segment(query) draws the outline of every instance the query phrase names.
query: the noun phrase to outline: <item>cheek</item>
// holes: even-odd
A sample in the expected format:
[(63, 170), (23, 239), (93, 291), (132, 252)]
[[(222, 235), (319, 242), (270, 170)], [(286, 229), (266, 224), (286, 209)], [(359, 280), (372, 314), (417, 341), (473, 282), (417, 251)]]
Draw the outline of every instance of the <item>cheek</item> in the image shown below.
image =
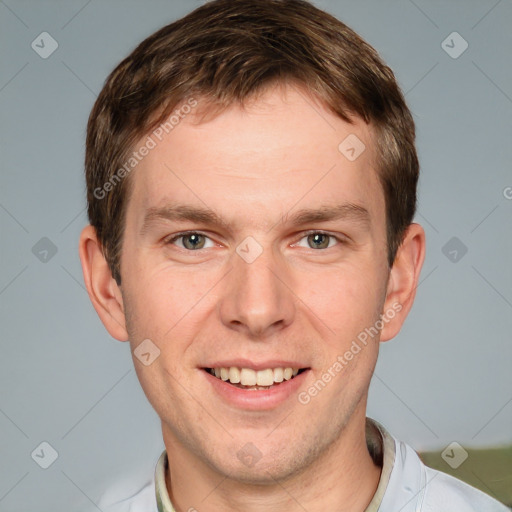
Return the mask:
[(345, 265), (337, 268), (327, 268), (315, 273), (304, 274), (298, 295), (304, 298), (304, 303), (312, 309), (332, 329), (344, 337), (355, 334), (357, 330), (366, 327), (377, 319), (381, 311), (385, 295), (385, 283), (382, 275), (377, 272), (374, 266), (369, 265), (365, 267)]
[(176, 327), (179, 327), (180, 321), (193, 315), (208, 287), (208, 282), (189, 272), (156, 265), (149, 260), (145, 262), (142, 256), (138, 260), (134, 259), (132, 265), (127, 265), (126, 279), (125, 284), (127, 311), (129, 318), (129, 330), (138, 336), (150, 337), (150, 334), (161, 340)]
[[(188, 362), (189, 350), (197, 336), (204, 328), (205, 320), (214, 308), (217, 298), (212, 288), (218, 279), (214, 272), (204, 273), (170, 268), (134, 267), (131, 276), (137, 276), (126, 281), (126, 291), (124, 295), (127, 326), (132, 352), (143, 340), (150, 339), (160, 351), (158, 359), (149, 368), (155, 372), (145, 372), (145, 366), (139, 375), (143, 388), (149, 373), (153, 373), (146, 385), (155, 386), (159, 379), (172, 385), (174, 381), (165, 372), (170, 372), (172, 376), (179, 376)], [(140, 362), (133, 360), (137, 366), (141, 366)]]

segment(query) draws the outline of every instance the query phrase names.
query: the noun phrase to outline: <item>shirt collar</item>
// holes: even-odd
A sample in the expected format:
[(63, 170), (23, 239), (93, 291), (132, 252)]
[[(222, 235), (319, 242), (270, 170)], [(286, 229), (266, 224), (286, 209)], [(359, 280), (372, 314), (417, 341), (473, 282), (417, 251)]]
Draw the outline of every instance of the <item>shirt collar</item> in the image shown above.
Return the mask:
[[(375, 463), (382, 468), (381, 475), (377, 489), (372, 500), (364, 512), (377, 512), (385, 494), (394, 464), (395, 460), (395, 442), (393, 438), (381, 424), (370, 418), (366, 418), (366, 437), (368, 449)], [(155, 473), (155, 489), (158, 512), (175, 512), (167, 491), (165, 476), (168, 468), (168, 460), (166, 451), (164, 450), (157, 463)]]
[(381, 475), (377, 489), (372, 499), (365, 512), (377, 512), (379, 509), (387, 489), (388, 485), (395, 462), (395, 440), (381, 424), (370, 418), (366, 418), (366, 437), (368, 449), (375, 464), (382, 466)]

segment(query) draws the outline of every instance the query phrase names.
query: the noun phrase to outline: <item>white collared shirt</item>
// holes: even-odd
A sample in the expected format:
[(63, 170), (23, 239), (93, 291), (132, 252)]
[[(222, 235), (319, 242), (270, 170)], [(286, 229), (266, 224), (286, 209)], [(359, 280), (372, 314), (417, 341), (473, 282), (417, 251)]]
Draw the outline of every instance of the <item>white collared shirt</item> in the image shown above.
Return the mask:
[[(368, 448), (375, 463), (382, 467), (381, 475), (377, 489), (370, 503), (364, 512), (509, 512), (508, 508), (484, 493), (453, 477), (425, 466), (415, 451), (408, 445), (392, 437), (382, 425), (367, 417), (366, 435)], [(168, 462), (165, 449), (157, 463), (154, 475), (141, 489), (117, 498), (103, 498), (98, 505), (105, 512), (175, 512), (167, 491), (165, 480)]]

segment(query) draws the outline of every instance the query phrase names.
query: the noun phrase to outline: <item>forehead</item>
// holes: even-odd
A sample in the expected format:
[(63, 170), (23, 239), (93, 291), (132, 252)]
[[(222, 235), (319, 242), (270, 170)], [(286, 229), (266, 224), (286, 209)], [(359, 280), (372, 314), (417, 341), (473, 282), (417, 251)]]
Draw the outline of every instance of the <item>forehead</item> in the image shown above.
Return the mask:
[(207, 208), (254, 222), (257, 217), (263, 223), (274, 223), (273, 215), (282, 215), (294, 208), (300, 209), (328, 203), (335, 204), (345, 201), (365, 207), (375, 216), (384, 212), (383, 194), (375, 169), (375, 145), (373, 130), (361, 120), (355, 117), (353, 124), (344, 121), (328, 111), (317, 101), (303, 90), (290, 86), (275, 88), (241, 106), (235, 105), (206, 120), (199, 117), (193, 108), (170, 127), (149, 133), (155, 145), (140, 162), (132, 176), (133, 181), (129, 209), (147, 210), (177, 201)]

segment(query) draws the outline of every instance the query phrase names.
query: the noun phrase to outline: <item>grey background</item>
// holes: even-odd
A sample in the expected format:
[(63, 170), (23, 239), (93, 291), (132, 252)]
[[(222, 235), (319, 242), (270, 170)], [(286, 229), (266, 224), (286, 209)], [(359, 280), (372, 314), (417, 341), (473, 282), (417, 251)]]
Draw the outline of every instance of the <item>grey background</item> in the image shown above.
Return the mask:
[[(139, 387), (128, 346), (111, 339), (97, 318), (83, 286), (77, 250), (78, 235), (86, 222), (82, 164), (87, 116), (107, 74), (144, 37), (199, 5), (200, 1), (0, 0), (0, 137), (1, 159), (0, 210), (0, 326), (0, 512), (98, 510), (99, 496), (117, 484), (136, 490), (151, 474), (163, 447), (159, 421)], [(384, 344), (371, 389), (368, 414), (385, 425), (395, 435), (418, 449), (441, 449), (454, 440), (466, 446), (489, 446), (512, 442), (512, 286), (512, 241), (511, 234), (512, 188), (512, 76), (510, 57), (512, 50), (512, 2), (508, 0), (450, 1), (404, 0), (318, 1), (314, 2), (342, 19), (371, 43), (394, 70), (416, 119), (422, 172), (417, 220), (427, 229), (428, 250), (416, 303), (400, 336)], [(45, 440), (60, 454), (54, 464), (44, 471), (30, 455)], [(42, 31), (49, 32), (60, 46), (45, 60), (30, 47)], [(469, 43), (468, 49), (455, 60), (440, 45), (455, 30)], [(53, 255), (47, 241), (39, 241), (46, 236), (58, 251)], [(447, 44), (460, 50), (459, 41)]]

